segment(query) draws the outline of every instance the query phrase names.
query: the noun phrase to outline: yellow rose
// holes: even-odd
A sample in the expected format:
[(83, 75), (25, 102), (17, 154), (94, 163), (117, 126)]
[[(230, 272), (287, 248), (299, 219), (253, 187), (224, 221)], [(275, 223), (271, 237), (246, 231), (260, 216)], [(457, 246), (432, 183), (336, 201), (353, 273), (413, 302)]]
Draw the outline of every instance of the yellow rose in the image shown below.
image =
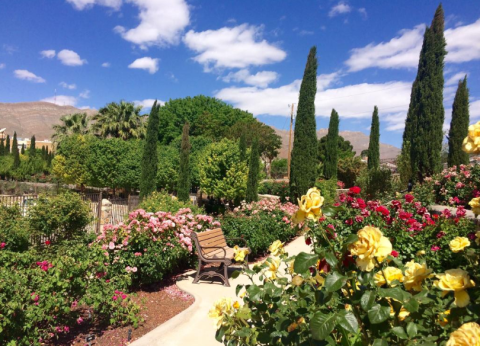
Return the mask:
[[(384, 268), (382, 274), (382, 271), (377, 272), (374, 277), (375, 284), (379, 287), (380, 287), (386, 284), (390, 285), (393, 287), (397, 286), (396, 285), (391, 283), (395, 280), (402, 282), (404, 281), (404, 277), (402, 271), (399, 269), (395, 267), (389, 267), (391, 266)], [(386, 276), (386, 281), (385, 279)]]
[(421, 256), (426, 254), (425, 250), (419, 250), (418, 252), (417, 250), (416, 256)]
[(298, 324), (296, 322), (292, 322), (288, 327), (287, 330), (289, 333), (295, 330), (296, 328), (297, 330)]
[(474, 322), (470, 322), (462, 325), (461, 327), (451, 334), (446, 346), (480, 346), (480, 325)]
[(281, 263), (281, 261), (279, 257), (270, 257), (263, 263), (267, 264), (267, 271), (265, 272), (265, 276), (269, 279), (273, 280), (277, 278), (277, 273)]
[(462, 150), (470, 154), (475, 154), (480, 152), (480, 122), (475, 123), (477, 124), (471, 125), (469, 126), (468, 131), (468, 135), (463, 141), (462, 146)]
[(375, 259), (381, 262), (392, 252), (392, 245), (388, 238), (384, 237), (382, 233), (378, 228), (370, 226), (366, 226), (357, 233), (359, 239), (353, 244), (349, 245), (349, 249), (352, 255), (357, 256), (356, 261), (357, 266), (363, 271), (371, 271), (375, 265)]
[(208, 314), (209, 317), (215, 320), (215, 324), (218, 330), (219, 327), (220, 328), (223, 323), (224, 317), (232, 315), (233, 311), (232, 306), (232, 302), (231, 298), (221, 298), (214, 303), (214, 305)]
[(292, 283), (294, 286), (298, 286), (303, 285), (301, 284), (305, 281), (304, 280), (301, 276), (298, 275), (296, 276), (292, 279)]
[(320, 195), (320, 190), (314, 187), (308, 190), (306, 195), (303, 195), (298, 201), (299, 209), (293, 218), (293, 221), (297, 223), (302, 222), (306, 219), (311, 219), (316, 221), (322, 216), (322, 212), (321, 208), (324, 202), (324, 197)]
[(408, 290), (421, 291), (422, 289), (422, 285), (423, 281), (427, 278), (433, 277), (432, 271), (433, 270), (427, 267), (426, 263), (421, 264), (413, 262), (414, 260), (409, 261), (411, 262), (406, 263), (405, 268), (406, 266), (404, 281), (405, 288)]
[(457, 237), (450, 241), (449, 246), (452, 251), (452, 252), (457, 253), (464, 250), (464, 248), (470, 246), (470, 242), (468, 238), (464, 237)]
[(239, 248), (236, 244), (233, 249), (234, 251), (234, 258), (236, 262), (244, 262), (245, 260), (246, 255), (247, 255), (250, 253), (248, 249), (245, 249)]
[(277, 240), (273, 242), (268, 249), (270, 253), (274, 256), (279, 256), (283, 254), (284, 252), (283, 243), (279, 240)]
[(438, 323), (443, 327), (447, 325), (448, 324), (448, 320), (447, 316), (450, 315), (451, 311), (449, 310), (445, 311), (439, 316), (439, 318)]
[[(409, 316), (410, 312), (403, 307), (403, 304), (398, 314), (398, 319), (401, 321), (405, 320), (405, 318)], [(388, 300), (388, 302), (390, 306), (390, 316), (393, 318), (395, 315), (395, 310), (392, 305), (390, 300)]]
[(470, 207), (471, 207), (473, 213), (477, 216), (480, 214), (480, 197), (476, 197), (478, 198), (473, 198), (469, 203)]
[(451, 269), (442, 274), (438, 274), (436, 275), (439, 280), (435, 281), (434, 285), (443, 291), (443, 297), (450, 291), (454, 291), (455, 303), (458, 307), (464, 307), (468, 305), (470, 301), (470, 298), (466, 290), (468, 288), (475, 287), (475, 282), (471, 280), (467, 272), (461, 269)]
[(240, 305), (238, 301), (235, 301), (233, 305), (233, 306), (235, 309), (239, 309)]
[(316, 276), (314, 278), (316, 282), (319, 286), (319, 288), (323, 287), (324, 281), (325, 283), (325, 278), (322, 276), (317, 272)]
[(294, 274), (294, 263), (295, 261), (293, 260), (289, 262), (288, 263), (288, 271), (291, 275)]

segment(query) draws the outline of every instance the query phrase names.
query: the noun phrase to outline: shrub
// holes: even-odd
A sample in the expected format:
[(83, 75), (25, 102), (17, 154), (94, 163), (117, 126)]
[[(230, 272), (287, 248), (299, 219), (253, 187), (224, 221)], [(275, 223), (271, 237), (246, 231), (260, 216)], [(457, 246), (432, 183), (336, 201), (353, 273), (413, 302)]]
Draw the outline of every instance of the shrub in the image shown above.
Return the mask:
[(29, 246), (29, 233), (28, 222), (21, 214), (20, 208), (18, 206), (12, 207), (0, 206), (0, 250), (21, 251), (27, 250)]
[(347, 188), (354, 186), (356, 181), (360, 174), (365, 168), (366, 164), (362, 162), (360, 157), (346, 157), (338, 161), (337, 175), (337, 179), (343, 182)]
[(329, 180), (320, 180), (315, 183), (315, 187), (316, 187), (320, 190), (322, 195), (325, 199), (323, 204), (332, 204), (335, 202), (336, 196), (337, 182), (334, 178)]
[(388, 169), (382, 168), (377, 169), (363, 170), (359, 176), (356, 183), (364, 192), (364, 196), (371, 199), (379, 198), (386, 195), (390, 194), (392, 192), (391, 171)]
[(71, 239), (81, 233), (91, 220), (89, 204), (82, 201), (81, 196), (73, 192), (67, 191), (58, 195), (54, 196), (41, 195), (30, 209), (29, 214), (29, 220), (31, 228), (36, 235), (49, 237), (53, 234), (57, 234), (60, 238), (67, 239)]
[(290, 194), (289, 187), (288, 183), (284, 181), (265, 181), (260, 183), (259, 188), (259, 194), (267, 194), (272, 195), (279, 196), (282, 203), (286, 202)]
[(145, 210), (146, 212), (150, 212), (154, 213), (159, 211), (175, 213), (182, 209), (186, 208), (190, 208), (193, 214), (201, 214), (204, 212), (202, 208), (195, 206), (190, 202), (183, 202), (172, 196), (164, 191), (159, 192), (154, 192), (150, 195), (144, 199), (140, 205), (140, 208)]

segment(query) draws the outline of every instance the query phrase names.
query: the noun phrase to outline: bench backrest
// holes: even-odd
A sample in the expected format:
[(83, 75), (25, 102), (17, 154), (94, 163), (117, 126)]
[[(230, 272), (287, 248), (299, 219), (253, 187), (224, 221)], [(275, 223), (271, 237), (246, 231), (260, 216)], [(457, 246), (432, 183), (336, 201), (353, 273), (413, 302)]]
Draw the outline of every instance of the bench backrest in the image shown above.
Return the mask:
[(203, 248), (206, 247), (226, 247), (227, 245), (225, 237), (223, 232), (221, 228), (220, 228), (198, 233), (195, 231), (197, 247), (199, 247), (198, 251), (204, 254), (207, 254), (214, 251), (219, 251), (215, 248)]

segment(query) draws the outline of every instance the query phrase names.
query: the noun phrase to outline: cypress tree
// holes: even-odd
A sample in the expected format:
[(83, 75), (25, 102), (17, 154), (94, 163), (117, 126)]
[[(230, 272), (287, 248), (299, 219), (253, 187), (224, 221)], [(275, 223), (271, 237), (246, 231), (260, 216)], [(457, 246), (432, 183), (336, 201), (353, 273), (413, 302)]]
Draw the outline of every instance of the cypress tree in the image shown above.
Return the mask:
[(240, 158), (241, 161), (246, 161), (247, 158), (246, 155), (247, 148), (246, 143), (246, 138), (245, 133), (242, 133), (239, 140), (239, 144)]
[(338, 154), (338, 143), (339, 121), (339, 116), (335, 109), (332, 109), (327, 137), (326, 143), (326, 147), (324, 169), (324, 175), (326, 179), (336, 178), (337, 174)]
[(189, 194), (191, 186), (190, 181), (190, 164), (189, 159), (190, 151), (191, 147), (189, 139), (189, 124), (188, 122), (184, 124), (183, 129), (181, 146), (180, 159), (180, 165), (179, 176), (178, 187), (177, 191), (178, 199), (185, 202), (189, 201)]
[(466, 75), (463, 81), (459, 81), (458, 86), (452, 108), (452, 116), (448, 138), (449, 149), (448, 156), (448, 166), (451, 167), (469, 163), (469, 155), (462, 150), (462, 143), (464, 139), (468, 135), (469, 119), (469, 91), (467, 87), (467, 78)]
[(16, 132), (14, 132), (12, 147), (12, 153), (14, 157), (13, 165), (13, 169), (15, 169), (19, 167), (20, 165), (20, 161), (18, 145), (17, 140)]
[(158, 166), (157, 146), (159, 126), (159, 106), (157, 106), (157, 101), (155, 101), (150, 113), (147, 126), (147, 131), (141, 164), (140, 193), (140, 199), (142, 199), (156, 190), (156, 178)]
[(29, 156), (32, 158), (36, 156), (36, 149), (35, 136), (32, 136), (29, 150)]
[(6, 155), (10, 154), (11, 150), (10, 149), (10, 137), (11, 136), (7, 135), (5, 147), (5, 151)]
[(246, 195), (246, 202), (258, 201), (258, 185), (259, 163), (259, 145), (258, 140), (259, 139), (255, 138), (252, 143), (250, 158), (248, 175)]
[(42, 146), (41, 151), (41, 155), (42, 159), (45, 159), (45, 146)]
[(21, 152), (22, 156), (23, 155), (25, 154), (25, 145), (26, 144), (22, 143)]
[(375, 105), (372, 118), (370, 134), (368, 152), (368, 170), (374, 169), (378, 169), (380, 166), (380, 150), (379, 143), (380, 139), (379, 124), (378, 108)]
[(296, 121), (295, 126), (293, 147), (291, 155), (290, 178), (290, 191), (291, 197), (295, 200), (302, 195), (306, 193), (309, 188), (313, 187), (317, 176), (316, 165), (314, 161), (317, 156), (317, 142), (315, 112), (315, 99), (317, 88), (317, 67), (316, 48), (315, 46), (310, 49), (300, 89)]
[(430, 27), (426, 28), (419, 60), (417, 75), (412, 87), (410, 103), (403, 136), (402, 155), (406, 156), (405, 149), (405, 143), (410, 142), (410, 156), (412, 168), (412, 175), (422, 182), (424, 177), (434, 174), (441, 169), (441, 154), (443, 138), (443, 124), (444, 120), (443, 93), (444, 80), (443, 75), (444, 60), (446, 53), (445, 47), (446, 43), (444, 36), (444, 11), (440, 4), (436, 11)]
[(6, 155), (5, 154), (5, 150), (4, 139), (2, 139), (4, 138), (0, 139), (0, 156)]

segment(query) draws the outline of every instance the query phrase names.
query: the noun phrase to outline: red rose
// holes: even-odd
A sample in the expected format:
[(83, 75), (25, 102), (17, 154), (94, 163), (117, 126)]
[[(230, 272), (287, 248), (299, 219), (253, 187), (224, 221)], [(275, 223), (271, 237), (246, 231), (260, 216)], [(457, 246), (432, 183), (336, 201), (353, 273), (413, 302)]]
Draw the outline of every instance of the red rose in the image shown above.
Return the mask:
[(348, 267), (350, 264), (354, 264), (355, 262), (354, 258), (353, 257), (350, 253), (351, 252), (347, 252), (344, 256), (342, 263), (344, 267)]
[(380, 206), (375, 209), (375, 211), (380, 213), (384, 216), (388, 216), (390, 214), (389, 210), (385, 207), (384, 206)]
[(345, 224), (349, 225), (353, 225), (353, 219), (349, 219), (345, 221)]
[(3, 241), (0, 245), (0, 248), (3, 249), (6, 245), (5, 241), (4, 243)]
[(410, 194), (406, 194), (405, 197), (405, 199), (407, 203), (411, 203), (414, 199), (414, 196)]
[(355, 187), (351, 187), (349, 190), (351, 193), (356, 194), (360, 194), (361, 190), (361, 188), (357, 186), (353, 186)]
[(311, 238), (306, 238), (305, 241), (306, 245), (311, 245), (312, 241)]
[(397, 258), (399, 254), (398, 253), (398, 252), (394, 250), (391, 252), (391, 256), (393, 256), (393, 257)]
[(45, 240), (45, 245), (47, 245), (47, 246), (51, 244), (51, 243), (48, 239), (46, 242)]
[(330, 270), (330, 266), (327, 262), (326, 259), (322, 259), (318, 264), (317, 269), (319, 271), (323, 271), (324, 273), (328, 273)]

